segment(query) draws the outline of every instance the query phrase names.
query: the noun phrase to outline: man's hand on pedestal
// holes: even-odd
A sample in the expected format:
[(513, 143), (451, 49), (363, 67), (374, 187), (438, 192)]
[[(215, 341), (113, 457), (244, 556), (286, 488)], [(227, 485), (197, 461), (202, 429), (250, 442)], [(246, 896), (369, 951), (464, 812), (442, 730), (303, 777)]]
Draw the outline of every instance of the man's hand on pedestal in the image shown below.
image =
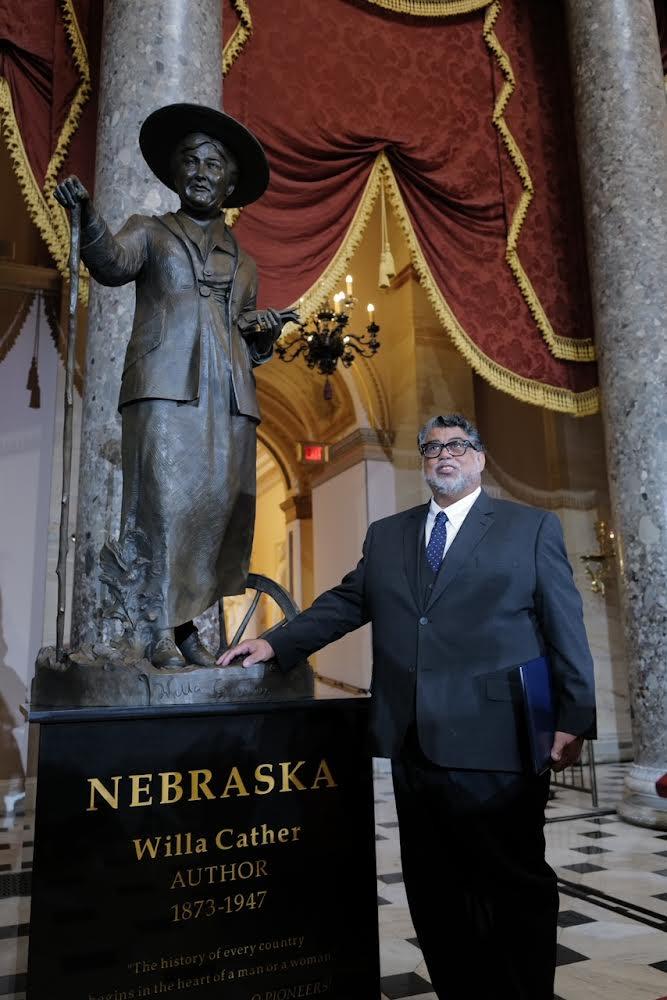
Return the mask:
[(245, 641), (229, 649), (216, 661), (217, 665), (228, 666), (234, 660), (244, 655), (242, 667), (248, 667), (256, 663), (265, 662), (274, 658), (275, 654), (273, 649), (267, 641), (260, 638)]

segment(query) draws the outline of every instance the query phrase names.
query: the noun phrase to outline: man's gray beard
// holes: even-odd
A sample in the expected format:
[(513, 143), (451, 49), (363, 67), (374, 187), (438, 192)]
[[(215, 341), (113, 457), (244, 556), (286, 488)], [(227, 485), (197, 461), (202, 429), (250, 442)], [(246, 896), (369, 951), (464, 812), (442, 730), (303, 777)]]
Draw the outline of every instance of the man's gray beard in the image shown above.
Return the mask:
[(465, 491), (467, 487), (473, 486), (474, 476), (460, 471), (456, 478), (438, 475), (437, 473), (425, 474), (424, 478), (431, 491), (436, 495), (447, 497), (453, 496)]

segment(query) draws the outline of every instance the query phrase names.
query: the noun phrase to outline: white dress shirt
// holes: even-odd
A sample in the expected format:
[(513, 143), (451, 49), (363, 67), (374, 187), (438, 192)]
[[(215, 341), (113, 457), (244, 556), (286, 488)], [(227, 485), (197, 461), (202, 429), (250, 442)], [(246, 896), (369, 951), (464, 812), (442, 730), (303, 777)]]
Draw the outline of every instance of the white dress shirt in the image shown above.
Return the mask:
[(425, 528), (425, 545), (427, 547), (434, 524), (436, 516), (440, 511), (444, 510), (447, 516), (447, 534), (443, 557), (447, 553), (471, 508), (481, 493), (481, 486), (473, 492), (445, 508), (441, 508), (432, 497), (427, 516)]

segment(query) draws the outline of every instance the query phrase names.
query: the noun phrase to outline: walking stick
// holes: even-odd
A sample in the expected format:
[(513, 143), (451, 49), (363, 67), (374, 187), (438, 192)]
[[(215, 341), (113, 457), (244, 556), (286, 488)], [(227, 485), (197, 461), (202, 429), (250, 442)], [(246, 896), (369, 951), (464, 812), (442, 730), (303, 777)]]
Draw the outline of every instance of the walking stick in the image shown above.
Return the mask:
[(69, 546), (69, 515), (72, 449), (73, 381), (77, 328), (80, 250), (81, 214), (81, 207), (78, 201), (71, 210), (71, 235), (69, 265), (70, 281), (64, 409), (63, 448), (63, 468), (58, 558), (56, 572), (58, 579), (57, 621), (56, 626), (56, 658), (58, 662), (62, 661), (66, 597), (66, 565)]

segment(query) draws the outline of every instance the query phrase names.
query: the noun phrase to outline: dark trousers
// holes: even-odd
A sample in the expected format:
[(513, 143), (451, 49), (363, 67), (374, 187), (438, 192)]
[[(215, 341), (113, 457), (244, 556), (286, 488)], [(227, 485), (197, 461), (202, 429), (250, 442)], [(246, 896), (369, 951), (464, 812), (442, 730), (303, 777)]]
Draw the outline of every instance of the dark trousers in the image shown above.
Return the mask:
[(545, 860), (544, 809), (548, 796), (548, 775), (538, 777), (506, 773), (453, 770), (436, 767), (423, 756), (412, 735), (400, 759), (393, 762), (393, 776), (399, 824), (403, 874), (413, 923), (439, 1000), (553, 1000), (558, 902), (555, 875)]

